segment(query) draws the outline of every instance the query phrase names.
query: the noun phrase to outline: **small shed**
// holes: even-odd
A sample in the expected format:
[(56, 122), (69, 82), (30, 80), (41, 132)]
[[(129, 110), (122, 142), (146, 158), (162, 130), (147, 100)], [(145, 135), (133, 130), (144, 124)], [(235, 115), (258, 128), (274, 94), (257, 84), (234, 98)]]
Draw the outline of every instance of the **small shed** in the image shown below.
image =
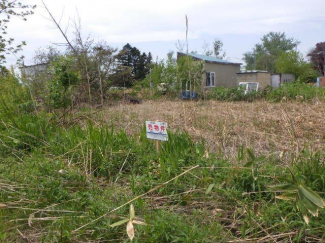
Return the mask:
[(275, 73), (271, 75), (271, 86), (276, 89), (280, 87), (282, 84), (291, 82), (295, 80), (295, 76), (293, 74), (283, 73)]
[(22, 76), (25, 76), (27, 78), (35, 77), (36, 75), (44, 73), (48, 70), (49, 64), (50, 63), (39, 63), (41, 64), (30, 65), (28, 66), (24, 65), (20, 68)]
[(252, 70), (250, 71), (246, 71), (237, 73), (237, 77), (238, 83), (243, 82), (247, 82), (251, 83), (255, 82), (259, 84), (259, 89), (263, 89), (262, 90), (271, 84), (271, 75), (269, 72), (265, 71), (256, 70)]
[(178, 59), (183, 56), (189, 55), (195, 60), (204, 61), (204, 73), (202, 79), (202, 87), (206, 88), (221, 87), (219, 86), (226, 87), (235, 87), (238, 85), (236, 73), (240, 71), (241, 63), (237, 63), (226, 60), (220, 59), (212, 56), (208, 56), (194, 53), (190, 53), (186, 54), (178, 51), (177, 56)]

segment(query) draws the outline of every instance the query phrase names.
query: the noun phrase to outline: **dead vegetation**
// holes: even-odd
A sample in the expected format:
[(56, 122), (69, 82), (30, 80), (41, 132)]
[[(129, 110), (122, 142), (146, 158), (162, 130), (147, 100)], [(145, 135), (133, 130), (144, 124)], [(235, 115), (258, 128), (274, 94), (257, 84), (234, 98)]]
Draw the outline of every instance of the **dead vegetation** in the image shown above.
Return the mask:
[(305, 146), (309, 147), (314, 150), (319, 150), (324, 149), (325, 133), (325, 108), (323, 103), (314, 102), (308, 103), (286, 102), (287, 103), (255, 102), (251, 103), (235, 102), (202, 101), (196, 102), (166, 101), (159, 100), (155, 101), (147, 101), (138, 105), (133, 105), (121, 104), (117, 106), (104, 108), (103, 113), (103, 117), (106, 122), (125, 129), (129, 133), (138, 132), (139, 127), (142, 127), (146, 120), (157, 120), (167, 122), (170, 130), (174, 131), (178, 130), (187, 132), (198, 141), (203, 139), (211, 152), (217, 152), (221, 149), (223, 153), (231, 157), (235, 157), (240, 146), (247, 148), (254, 148), (257, 154), (281, 153), (282, 155), (286, 152), (295, 152)]

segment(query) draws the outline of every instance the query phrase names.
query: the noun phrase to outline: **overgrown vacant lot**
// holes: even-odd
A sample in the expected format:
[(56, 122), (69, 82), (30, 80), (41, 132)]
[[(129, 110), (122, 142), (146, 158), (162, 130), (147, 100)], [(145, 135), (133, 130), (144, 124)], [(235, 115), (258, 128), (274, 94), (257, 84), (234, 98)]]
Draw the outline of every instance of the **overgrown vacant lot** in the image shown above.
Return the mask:
[(238, 148), (242, 146), (246, 148), (253, 148), (256, 153), (261, 154), (268, 154), (276, 152), (291, 151), (295, 151), (300, 149), (305, 146), (309, 146), (315, 150), (320, 150), (325, 148), (325, 107), (324, 103), (315, 101), (308, 103), (290, 102), (276, 103), (261, 101), (251, 103), (245, 102), (228, 102), (206, 101), (192, 102), (170, 101), (162, 101), (148, 101), (138, 105), (132, 105), (122, 104), (104, 109), (104, 120), (126, 130), (127, 133), (137, 133), (146, 120), (154, 121), (158, 120), (168, 122), (169, 130), (174, 131), (186, 131), (190, 136), (199, 142), (202, 138), (211, 152), (217, 152), (221, 149), (223, 153), (231, 157), (237, 156)]
[[(203, 101), (191, 102), (156, 100), (137, 105), (121, 104), (104, 107), (103, 111), (95, 108), (79, 110), (65, 117), (59, 109), (55, 115), (42, 110), (35, 112), (17, 112), (21, 108), (13, 106), (2, 111), (0, 130), (0, 241), (8, 242), (130, 242), (125, 226), (133, 213), (129, 211), (132, 204), (135, 210), (135, 218), (131, 218), (135, 228), (133, 242), (297, 242), (325, 242), (324, 200), (325, 185), (324, 124), (325, 106), (320, 102), (295, 102), (273, 103), (261, 101), (252, 103)], [(157, 153), (154, 142), (146, 138), (144, 124), (145, 120), (158, 120), (168, 122), (169, 130), (169, 141), (161, 143), (161, 149)]]

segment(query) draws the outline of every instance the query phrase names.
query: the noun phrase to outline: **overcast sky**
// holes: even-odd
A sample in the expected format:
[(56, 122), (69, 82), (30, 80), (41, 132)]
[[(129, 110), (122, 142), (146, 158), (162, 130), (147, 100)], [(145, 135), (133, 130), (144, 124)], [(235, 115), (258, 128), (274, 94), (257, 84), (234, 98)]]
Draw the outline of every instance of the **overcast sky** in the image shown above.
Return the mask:
[[(271, 31), (278, 31), (285, 32), (288, 37), (292, 37), (302, 41), (298, 48), (304, 55), (318, 42), (325, 41), (325, 23), (324, 0), (183, 0), (91, 0), (44, 0), (55, 17), (61, 20), (61, 25), (66, 29), (79, 14), (81, 19), (82, 31), (85, 37), (89, 36), (95, 40), (104, 40), (112, 46), (120, 48), (127, 43), (137, 47), (140, 51), (151, 52), (154, 57), (165, 58), (169, 50), (177, 51), (175, 44), (178, 40), (185, 41), (185, 13), (189, 20), (189, 49), (201, 53), (203, 44), (212, 43), (215, 38), (222, 40), (229, 60), (242, 62), (243, 53), (252, 49), (254, 45), (259, 42), (261, 37)], [(40, 0), (21, 0), (22, 3), (38, 5), (34, 15), (29, 17), (27, 23), (17, 19), (9, 23), (8, 36), (12, 36), (18, 41), (26, 40), (27, 44), (22, 54), (25, 55), (25, 64), (32, 64), (32, 58), (36, 49), (56, 43), (63, 43), (64, 39), (60, 33), (49, 20)], [(68, 29), (69, 37), (72, 38), (73, 29), (71, 25)], [(15, 58), (9, 56), (8, 63), (15, 63)]]

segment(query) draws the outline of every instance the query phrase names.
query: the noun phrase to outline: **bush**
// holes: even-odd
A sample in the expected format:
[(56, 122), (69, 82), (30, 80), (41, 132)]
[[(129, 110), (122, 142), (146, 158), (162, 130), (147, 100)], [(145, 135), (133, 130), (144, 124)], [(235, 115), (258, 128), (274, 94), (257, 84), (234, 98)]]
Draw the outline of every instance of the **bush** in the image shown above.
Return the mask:
[(245, 94), (244, 90), (238, 87), (230, 88), (221, 87), (217, 87), (208, 91), (207, 92), (207, 99), (212, 99), (222, 101), (254, 101), (252, 100), (260, 99), (264, 97), (264, 94), (260, 91), (255, 92), (251, 92), (247, 94)]
[(280, 87), (279, 88), (267, 93), (266, 98), (269, 100), (277, 101), (281, 101), (284, 97), (286, 99), (299, 100), (308, 100), (316, 98), (324, 100), (325, 96), (325, 88), (319, 88), (315, 86), (308, 84), (300, 82), (290, 82), (292, 83), (288, 83), (284, 84)]
[(6, 121), (10, 119), (10, 117), (14, 116), (19, 113), (24, 113), (33, 111), (35, 107), (32, 99), (31, 98), (29, 90), (21, 84), (15, 75), (16, 74), (12, 71), (1, 77), (0, 78), (0, 119)]
[(206, 98), (221, 101), (252, 101), (261, 99), (265, 99), (278, 102), (284, 99), (293, 100), (303, 101), (315, 99), (325, 100), (325, 88), (319, 88), (310, 84), (307, 84), (303, 82), (292, 82), (290, 83), (286, 83), (277, 89), (273, 89), (272, 87), (264, 89), (263, 91), (251, 92), (245, 95), (244, 91), (237, 87), (232, 88), (218, 87), (207, 91), (207, 95)]
[(51, 107), (56, 108), (62, 108), (60, 107), (66, 108), (70, 104), (71, 100), (70, 96), (72, 86), (76, 84), (80, 80), (80, 76), (76, 71), (72, 69), (73, 61), (72, 57), (61, 56), (51, 64), (51, 67), (53, 72), (53, 76), (49, 84), (49, 103)]

